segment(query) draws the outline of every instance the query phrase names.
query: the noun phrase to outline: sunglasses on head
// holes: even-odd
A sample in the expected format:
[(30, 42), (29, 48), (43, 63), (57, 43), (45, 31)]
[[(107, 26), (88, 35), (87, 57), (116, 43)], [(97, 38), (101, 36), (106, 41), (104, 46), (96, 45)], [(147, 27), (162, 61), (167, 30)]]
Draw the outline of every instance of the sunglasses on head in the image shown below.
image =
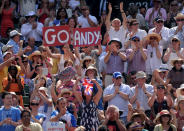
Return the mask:
[(31, 103), (32, 106), (38, 106), (40, 104), (38, 103)]
[(141, 40), (138, 39), (136, 39), (132, 41), (136, 42), (139, 42)]
[(178, 40), (177, 39), (173, 39), (172, 42), (178, 42)]
[(177, 19), (176, 21), (180, 22), (184, 21), (184, 19)]
[(134, 23), (131, 25), (138, 25), (140, 23)]

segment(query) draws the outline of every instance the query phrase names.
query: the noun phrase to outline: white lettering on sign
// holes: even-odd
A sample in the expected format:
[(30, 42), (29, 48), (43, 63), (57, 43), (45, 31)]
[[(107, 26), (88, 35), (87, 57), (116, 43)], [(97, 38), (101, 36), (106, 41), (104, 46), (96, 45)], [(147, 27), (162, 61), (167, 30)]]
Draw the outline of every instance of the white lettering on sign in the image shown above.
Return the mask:
[(45, 31), (45, 37), (44, 35), (46, 43), (49, 44), (54, 44), (56, 37), (56, 35), (51, 35), (52, 39), (50, 42), (48, 39), (48, 33), (51, 32), (55, 32), (55, 29), (49, 29)]
[[(44, 38), (45, 36), (45, 42), (50, 45), (54, 44), (56, 40), (56, 39), (61, 43), (67, 43), (69, 40), (69, 32), (65, 30), (62, 30), (57, 33), (57, 35), (55, 34), (51, 35), (48, 33), (52, 32), (55, 33), (55, 29), (47, 29), (45, 32)], [(61, 39), (61, 35), (65, 35), (66, 36), (64, 40)], [(49, 34), (52, 39), (50, 41), (48, 38)]]
[(76, 44), (81, 45), (86, 45), (97, 44), (98, 40), (99, 42), (100, 35), (100, 31), (88, 32), (83, 33), (83, 32), (76, 31), (74, 35), (74, 45), (78, 45)]
[[(63, 30), (59, 31), (57, 35), (58, 39), (59, 42), (62, 43), (67, 43), (69, 39), (69, 34), (66, 30)], [(66, 38), (65, 40), (61, 40), (60, 37), (60, 36), (63, 32), (64, 34), (65, 32)]]

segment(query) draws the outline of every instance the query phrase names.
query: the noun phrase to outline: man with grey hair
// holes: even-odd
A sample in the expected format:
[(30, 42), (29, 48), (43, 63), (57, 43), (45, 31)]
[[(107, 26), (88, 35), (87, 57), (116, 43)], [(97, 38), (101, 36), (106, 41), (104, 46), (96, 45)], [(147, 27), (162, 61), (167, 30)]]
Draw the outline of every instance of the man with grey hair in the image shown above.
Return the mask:
[(121, 39), (120, 40), (122, 44), (122, 49), (124, 48), (124, 44), (127, 30), (126, 30), (127, 28), (126, 23), (127, 25), (126, 20), (126, 15), (123, 9), (123, 2), (121, 2), (120, 5), (120, 11), (123, 19), (123, 23), (121, 26), (121, 21), (117, 18), (116, 17), (113, 21), (112, 19), (112, 23), (110, 20), (112, 11), (112, 8), (111, 3), (109, 3), (108, 8), (109, 11), (107, 16), (106, 23), (107, 32), (108, 32), (110, 39), (111, 41), (114, 37), (115, 38)]
[(102, 124), (103, 125), (107, 126), (109, 130), (113, 130), (120, 131), (120, 130), (122, 131), (126, 131), (126, 129), (124, 125), (120, 119), (119, 118), (119, 110), (117, 106), (111, 105), (109, 106), (108, 107), (105, 115), (105, 119)]

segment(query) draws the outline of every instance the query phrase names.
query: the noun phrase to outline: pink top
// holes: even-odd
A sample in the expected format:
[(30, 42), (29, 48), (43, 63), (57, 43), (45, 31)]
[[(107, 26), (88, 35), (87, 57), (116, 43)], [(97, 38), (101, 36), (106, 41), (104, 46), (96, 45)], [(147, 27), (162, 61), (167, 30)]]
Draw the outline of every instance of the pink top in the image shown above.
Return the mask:
[[(151, 18), (150, 23), (149, 21), (149, 17), (152, 12), (153, 8), (149, 8), (146, 13), (145, 18), (145, 19), (148, 23), (149, 27), (152, 28), (154, 27), (153, 22), (154, 19), (159, 16), (159, 15), (158, 10), (158, 9), (154, 11), (154, 13)], [(167, 14), (165, 9), (163, 8), (161, 8), (160, 11), (162, 15), (161, 17), (160, 15), (160, 17), (164, 19), (165, 22), (167, 18)]]

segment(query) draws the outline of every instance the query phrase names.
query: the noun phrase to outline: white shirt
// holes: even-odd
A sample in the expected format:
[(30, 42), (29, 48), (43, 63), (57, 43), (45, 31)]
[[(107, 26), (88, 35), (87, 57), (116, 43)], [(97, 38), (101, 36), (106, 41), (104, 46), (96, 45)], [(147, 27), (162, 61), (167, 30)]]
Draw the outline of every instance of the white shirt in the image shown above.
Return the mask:
[[(78, 18), (78, 24), (82, 26), (82, 28), (84, 28), (91, 27), (89, 23), (88, 22), (87, 18), (82, 15), (79, 17)], [(92, 21), (96, 24), (98, 24), (97, 20), (95, 16), (89, 15), (89, 19)]]
[(114, 31), (116, 30), (111, 26), (109, 31), (108, 32), (110, 39), (111, 41), (113, 38), (117, 38), (121, 41), (122, 45), (123, 50), (124, 48), (124, 44), (127, 30), (125, 29), (124, 28), (122, 25), (118, 31)]
[[(157, 34), (161, 34), (162, 38), (159, 43), (159, 45), (163, 47), (163, 49), (167, 49), (169, 42), (169, 33), (170, 29), (166, 27), (163, 26), (159, 33)], [(153, 28), (149, 30), (148, 34), (154, 33), (152, 32), (156, 29), (154, 28)]]
[(37, 28), (36, 29), (32, 29), (32, 24), (28, 23), (23, 24), (21, 28), (21, 32), (23, 36), (24, 36), (26, 41), (27, 41), (28, 38), (31, 37), (35, 38), (35, 41), (42, 41), (42, 32), (43, 24), (39, 22), (37, 22)]
[[(148, 45), (147, 49), (147, 53), (146, 68), (146, 73), (148, 74), (152, 74), (154, 70), (159, 68), (162, 63), (161, 58), (159, 59), (156, 54), (156, 48), (149, 45)], [(159, 48), (161, 54), (161, 56), (163, 51), (162, 46), (157, 47)], [(152, 58), (151, 56), (152, 53)]]
[[(139, 29), (138, 30), (135, 34), (134, 36), (138, 36), (140, 39), (140, 40), (144, 40), (142, 39), (147, 36), (147, 32), (145, 30)], [(127, 36), (126, 40), (127, 42), (130, 38), (130, 32)]]
[(180, 47), (184, 48), (184, 26), (183, 26), (181, 31), (179, 31), (176, 35), (175, 33), (177, 29), (177, 25), (176, 27), (171, 28), (169, 33), (169, 37), (172, 38), (172, 36), (177, 35), (180, 40), (181, 44), (180, 43)]

